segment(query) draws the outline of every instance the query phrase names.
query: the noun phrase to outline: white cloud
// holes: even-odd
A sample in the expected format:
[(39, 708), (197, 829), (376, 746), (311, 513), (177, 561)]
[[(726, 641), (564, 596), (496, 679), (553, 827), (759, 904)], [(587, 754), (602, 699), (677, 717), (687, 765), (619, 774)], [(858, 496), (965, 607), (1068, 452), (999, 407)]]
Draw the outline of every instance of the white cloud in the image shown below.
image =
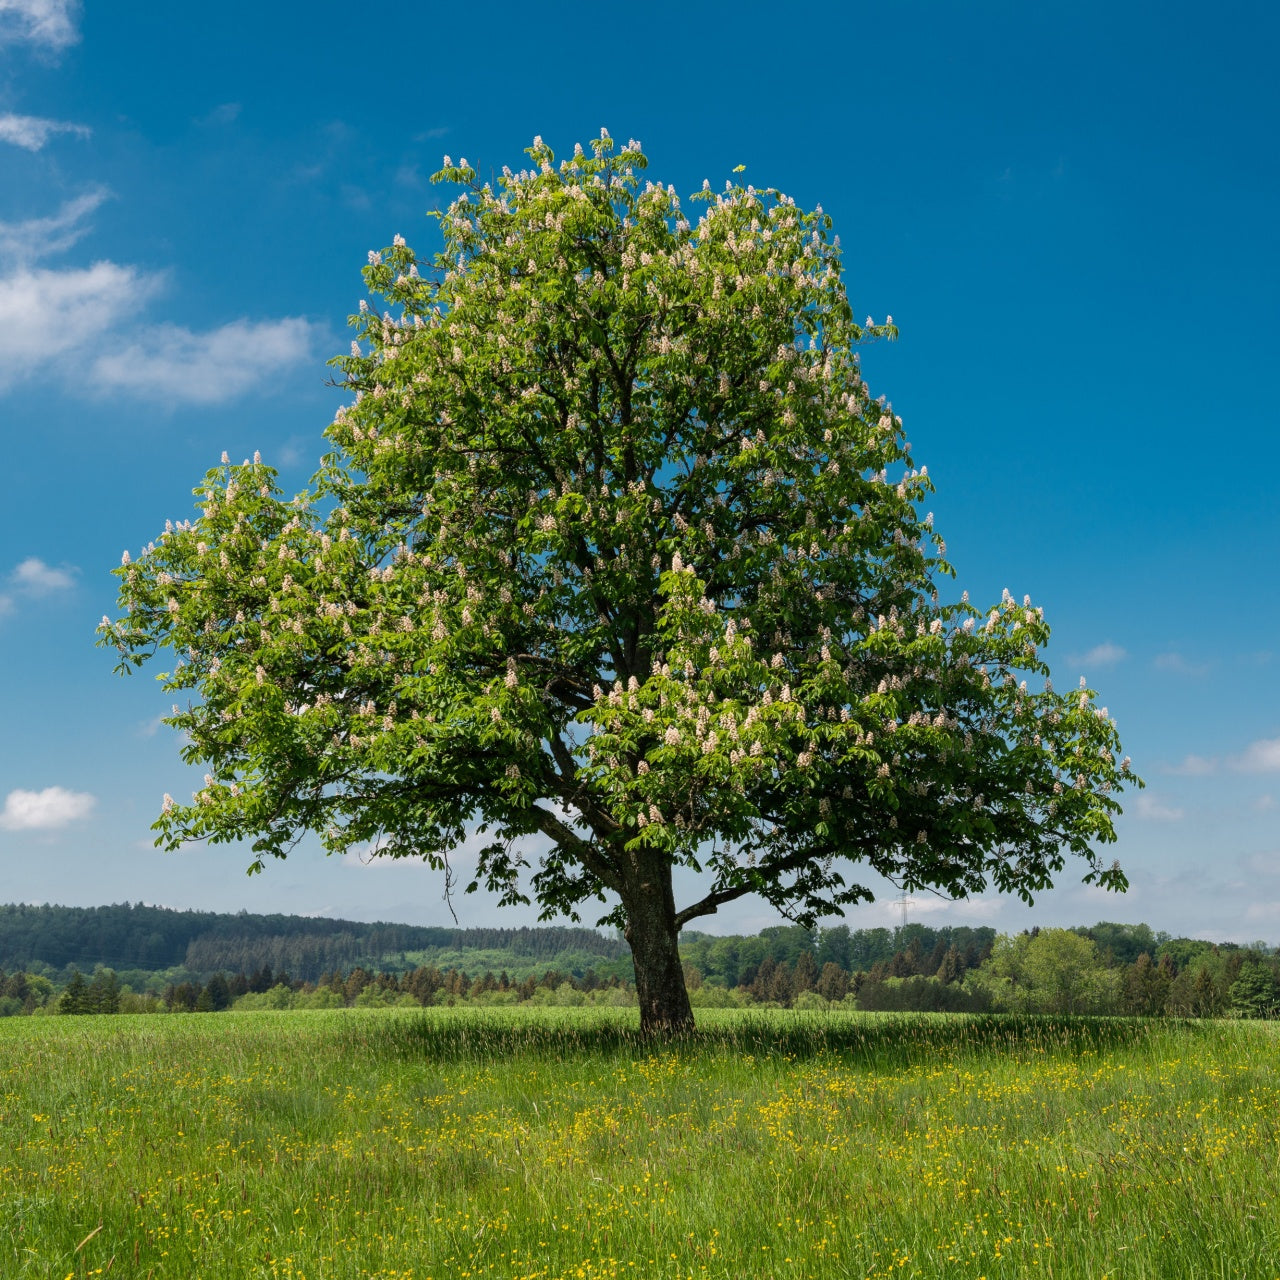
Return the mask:
[[(958, 899), (950, 899), (933, 894), (923, 893), (918, 895), (909, 895), (907, 899), (907, 912), (908, 922), (923, 916), (943, 916), (958, 920), (971, 919), (980, 920), (993, 919), (1001, 913), (1003, 904), (999, 897)], [(867, 918), (899, 925), (902, 920), (902, 898), (878, 897), (873, 904), (869, 904), (863, 911)]]
[(1190, 661), (1177, 652), (1166, 652), (1155, 657), (1153, 664), (1157, 670), (1191, 676), (1197, 676), (1205, 674), (1209, 669), (1209, 663), (1195, 663)]
[(163, 277), (105, 260), (87, 268), (55, 270), (30, 266), (41, 257), (68, 249), (89, 230), (85, 221), (110, 194), (97, 188), (63, 204), (56, 215), (14, 223), (0, 222), (0, 260), (12, 263), (7, 274), (0, 274), (0, 393), (71, 350), (85, 353), (78, 367), (89, 371), (83, 379), (65, 378), (61, 385), (69, 390), (124, 392), (169, 403), (215, 404), (231, 399), (287, 368), (309, 359), (320, 330), (297, 316), (258, 322), (242, 319), (201, 333), (176, 325), (133, 326), (124, 337), (124, 324), (161, 287)]
[(1178, 821), (1184, 817), (1184, 811), (1180, 808), (1166, 804), (1157, 797), (1145, 792), (1137, 798), (1134, 808), (1137, 817), (1144, 820), (1165, 822)]
[(43, 596), (74, 587), (74, 568), (67, 566), (56, 568), (48, 565), (37, 557), (29, 557), (16, 567), (9, 577), (16, 587), (33, 596)]
[(1253, 885), (1258, 878), (1274, 878), (1280, 875), (1280, 848), (1257, 852), (1243, 857), (1239, 861), (1245, 877), (1241, 882)]
[(86, 126), (44, 118), (7, 113), (0, 115), (0, 141), (9, 143), (33, 152), (41, 150), (52, 135), (67, 133), (82, 137), (88, 137), (91, 131)]
[(295, 467), (300, 465), (311, 456), (309, 449), (312, 441), (299, 435), (292, 435), (278, 451), (274, 459), (282, 467)]
[(425, 857), (414, 855), (398, 858), (379, 856), (375, 844), (354, 849), (349, 849), (341, 855), (343, 865), (349, 867), (383, 869), (413, 867), (430, 867), (429, 861)]
[(71, 791), (59, 786), (52, 786), (40, 791), (13, 790), (8, 795), (0, 815), (0, 827), (9, 830), (45, 830), (56, 829), (89, 816), (97, 800), (91, 794)]
[(1069, 656), (1069, 662), (1072, 666), (1103, 667), (1114, 665), (1128, 656), (1125, 648), (1108, 641), (1095, 646), (1082, 654)]
[(0, 0), (0, 46), (21, 40), (27, 40), (57, 51), (77, 42), (80, 36), (77, 24), (80, 8), (79, 0)]
[(57, 213), (48, 217), (31, 219), (20, 222), (0, 222), (0, 259), (18, 263), (31, 263), (40, 258), (61, 252), (72, 246), (91, 229), (83, 223), (111, 194), (104, 188), (94, 188), (71, 200), (63, 203)]
[(309, 322), (296, 316), (256, 323), (243, 319), (203, 333), (167, 324), (146, 329), (124, 349), (98, 356), (92, 367), (91, 379), (99, 390), (124, 390), (139, 396), (174, 403), (212, 404), (227, 401), (310, 357), (318, 330)]
[[(83, 347), (101, 337), (153, 293), (160, 283), (157, 277), (145, 275), (134, 268), (104, 261), (87, 268), (61, 271), (21, 268), (7, 276), (0, 276), (0, 391), (15, 383), (69, 351)], [(69, 369), (62, 385), (76, 389), (76, 374)]]
[(1241, 755), (1232, 760), (1232, 765), (1236, 770), (1249, 773), (1280, 772), (1280, 738), (1257, 740), (1250, 744)]
[(67, 565), (56, 568), (47, 564), (37, 557), (30, 557), (17, 565), (6, 579), (12, 590), (0, 593), (0, 618), (12, 612), (18, 605), (17, 597), (40, 598), (71, 589), (75, 584), (76, 567)]
[(1165, 767), (1163, 771), (1168, 774), (1179, 776), (1208, 776), (1213, 774), (1217, 771), (1218, 763), (1215, 758), (1188, 754), (1182, 761), (1175, 765)]

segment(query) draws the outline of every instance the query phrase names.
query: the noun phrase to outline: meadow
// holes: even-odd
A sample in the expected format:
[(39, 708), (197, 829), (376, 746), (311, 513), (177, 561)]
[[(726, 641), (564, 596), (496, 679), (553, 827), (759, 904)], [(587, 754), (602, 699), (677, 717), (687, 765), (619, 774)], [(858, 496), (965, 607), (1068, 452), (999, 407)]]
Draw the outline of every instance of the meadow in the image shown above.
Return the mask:
[(441, 1280), (445, 1277), (917, 1277), (1280, 1278), (1280, 1043), (1267, 1023), (949, 1015), (702, 1011), (698, 1037), (671, 1050), (640, 1042), (631, 1010), (354, 1010), (0, 1020), (0, 1276), (77, 1277)]

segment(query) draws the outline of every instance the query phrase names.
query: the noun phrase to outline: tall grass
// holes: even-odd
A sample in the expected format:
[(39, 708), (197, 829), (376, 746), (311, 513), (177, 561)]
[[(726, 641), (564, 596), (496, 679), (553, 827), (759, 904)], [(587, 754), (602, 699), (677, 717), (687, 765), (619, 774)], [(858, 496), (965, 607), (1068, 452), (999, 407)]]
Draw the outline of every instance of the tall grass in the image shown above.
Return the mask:
[(377, 1277), (835, 1276), (878, 1277), (1280, 1277), (1280, 1072), (1273, 1032), (1261, 1025), (1016, 1017), (705, 1012), (698, 1034), (668, 1049), (642, 1040), (626, 1012), (567, 1010), (388, 1011), (11, 1020), (0, 1023), (0, 1095), (7, 1151), (0, 1153), (0, 1275), (7, 1277)]

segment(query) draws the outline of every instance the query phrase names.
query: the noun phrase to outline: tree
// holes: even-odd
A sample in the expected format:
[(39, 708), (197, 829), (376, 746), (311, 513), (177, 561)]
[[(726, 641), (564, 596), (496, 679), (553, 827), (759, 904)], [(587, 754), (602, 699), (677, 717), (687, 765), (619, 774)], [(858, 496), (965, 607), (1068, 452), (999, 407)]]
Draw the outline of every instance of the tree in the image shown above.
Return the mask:
[(85, 993), (86, 1011), (98, 1014), (114, 1014), (119, 1012), (120, 1000), (120, 982), (115, 972), (111, 968), (97, 967), (92, 980), (88, 985)]
[[(604, 137), (560, 162), (536, 139), (530, 168), (481, 185), (470, 165), (447, 162), (434, 179), (463, 187), (439, 219), (444, 248), (429, 265), (402, 240), (370, 256), (364, 279), (383, 304), (360, 307), (350, 354), (333, 360), (354, 396), (325, 432), (332, 447), (309, 489), (288, 502), (261, 460), (213, 468), (198, 489), (199, 516), (180, 523), (119, 569), (121, 618), (100, 628), (127, 671), (167, 648), (177, 659), (161, 683), (187, 700), (167, 721), (186, 736), (184, 759), (209, 771), (189, 805), (167, 800), (156, 827), (166, 849), (193, 839), (252, 842), (254, 871), (314, 830), (328, 850), (428, 858), (438, 869), (474, 830), (486, 835), (476, 878), (510, 904), (536, 898), (547, 919), (597, 899), (631, 945), (644, 1030), (679, 1034), (693, 1025), (676, 940), (682, 927), (751, 892), (805, 926), (873, 895), (846, 870), (857, 861), (905, 887), (962, 896), (992, 887), (1031, 899), (1076, 854), (1088, 881), (1119, 889), (1124, 875), (1099, 857), (1131, 774), (1111, 720), (1090, 689), (1055, 693), (1041, 652), (1050, 635), (1041, 610), (1008, 594), (988, 612), (938, 593), (952, 571), (923, 502), (933, 488), (893, 412), (862, 380), (856, 344), (897, 334), (892, 324), (855, 324), (829, 217), (768, 188), (703, 189), (692, 219), (672, 188), (641, 181), (645, 155)], [(680, 866), (703, 873), (704, 892), (678, 907), (671, 873)], [(526, 836), (549, 842), (526, 884)]]
[(224, 975), (216, 972), (209, 980), (204, 989), (204, 992), (208, 997), (212, 1011), (222, 1011), (230, 1008), (233, 998), (230, 984)]
[(841, 1001), (850, 990), (850, 974), (833, 961), (828, 961), (824, 964), (814, 989), (822, 997), (830, 1001)]
[(1110, 1013), (1118, 976), (1108, 971), (1095, 943), (1069, 929), (1040, 929), (1027, 946), (1025, 973), (1041, 1009), (1046, 1012), (1063, 1014)]
[(1172, 974), (1168, 966), (1154, 964), (1148, 952), (1143, 952), (1123, 973), (1120, 986), (1121, 1004), (1126, 1013), (1139, 1016), (1158, 1016), (1165, 1013), (1172, 983)]
[(959, 950), (955, 945), (951, 945), (945, 952), (939, 965), (934, 974), (937, 979), (945, 984), (957, 983), (963, 978), (965, 967)]
[(79, 1014), (91, 1012), (88, 995), (89, 985), (80, 970), (74, 970), (57, 1003), (57, 1012), (64, 1014)]
[(811, 950), (807, 950), (801, 953), (795, 964), (793, 978), (794, 989), (797, 994), (810, 990), (815, 986), (818, 976), (818, 970)]
[(1273, 969), (1259, 958), (1252, 957), (1242, 966), (1229, 991), (1230, 1008), (1234, 1016), (1244, 1018), (1275, 1018), (1280, 1000), (1280, 984)]
[(829, 963), (847, 972), (851, 966), (851, 935), (848, 926), (842, 924), (822, 929), (819, 938), (817, 960), (825, 967)]
[(969, 989), (985, 991), (999, 1008), (1023, 1012), (1039, 1012), (1059, 1014), (1111, 1013), (1117, 982), (1115, 973), (1106, 969), (1095, 942), (1070, 929), (1045, 928), (1013, 937), (999, 936), (989, 960), (980, 969), (966, 974), (965, 984)]

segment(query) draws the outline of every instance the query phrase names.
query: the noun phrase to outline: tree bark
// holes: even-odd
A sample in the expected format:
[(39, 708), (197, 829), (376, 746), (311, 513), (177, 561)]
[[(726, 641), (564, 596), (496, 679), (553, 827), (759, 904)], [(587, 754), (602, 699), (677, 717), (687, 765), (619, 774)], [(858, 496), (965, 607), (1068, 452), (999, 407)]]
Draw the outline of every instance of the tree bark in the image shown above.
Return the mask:
[(623, 897), (628, 921), (625, 936), (632, 951), (640, 1010), (641, 1034), (666, 1039), (688, 1034), (694, 1029), (694, 1021), (678, 950), (678, 932), (669, 865), (653, 866)]

